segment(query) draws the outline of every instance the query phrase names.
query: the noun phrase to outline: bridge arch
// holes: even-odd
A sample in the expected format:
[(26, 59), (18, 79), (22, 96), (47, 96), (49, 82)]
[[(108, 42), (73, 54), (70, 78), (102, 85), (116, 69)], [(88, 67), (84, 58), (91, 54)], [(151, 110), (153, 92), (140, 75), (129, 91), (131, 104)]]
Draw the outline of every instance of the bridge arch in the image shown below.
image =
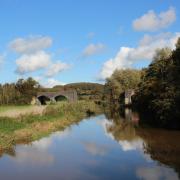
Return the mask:
[(67, 96), (60, 94), (59, 94), (55, 96), (54, 99), (56, 102), (61, 101), (69, 101), (69, 98)]
[(48, 101), (52, 100), (47, 96), (45, 95), (41, 95), (37, 97), (38, 101), (42, 104), (40, 105), (46, 105)]
[(37, 96), (37, 100), (42, 104), (44, 104), (42, 105), (46, 104), (47, 101), (51, 101), (55, 102), (59, 100), (67, 99), (68, 101), (73, 102), (77, 101), (78, 97), (77, 96), (77, 92), (74, 90), (63, 90), (63, 91), (47, 92), (38, 92)]

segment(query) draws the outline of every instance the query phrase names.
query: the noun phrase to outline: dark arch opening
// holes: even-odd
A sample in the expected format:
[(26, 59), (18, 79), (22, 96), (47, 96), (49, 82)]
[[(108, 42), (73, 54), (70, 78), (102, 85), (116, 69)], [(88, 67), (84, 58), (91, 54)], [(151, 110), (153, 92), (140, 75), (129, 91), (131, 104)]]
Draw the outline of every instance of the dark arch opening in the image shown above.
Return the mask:
[(68, 101), (68, 98), (67, 97), (62, 95), (59, 95), (54, 98), (56, 101), (56, 102), (63, 101)]
[(48, 96), (41, 95), (43, 96), (39, 96), (38, 99), (40, 101), (41, 105), (46, 105), (49, 100), (50, 102), (50, 98), (46, 97)]

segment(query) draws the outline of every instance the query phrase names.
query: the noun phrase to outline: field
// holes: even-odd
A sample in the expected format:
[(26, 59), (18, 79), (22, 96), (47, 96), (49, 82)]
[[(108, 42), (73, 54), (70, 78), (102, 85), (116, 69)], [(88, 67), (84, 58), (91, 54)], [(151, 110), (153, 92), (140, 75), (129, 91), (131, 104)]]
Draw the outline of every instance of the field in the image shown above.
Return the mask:
[(28, 105), (25, 105), (21, 106), (0, 106), (0, 117), (17, 117), (21, 115), (34, 114), (42, 114), (43, 110), (47, 107), (45, 106), (38, 106)]

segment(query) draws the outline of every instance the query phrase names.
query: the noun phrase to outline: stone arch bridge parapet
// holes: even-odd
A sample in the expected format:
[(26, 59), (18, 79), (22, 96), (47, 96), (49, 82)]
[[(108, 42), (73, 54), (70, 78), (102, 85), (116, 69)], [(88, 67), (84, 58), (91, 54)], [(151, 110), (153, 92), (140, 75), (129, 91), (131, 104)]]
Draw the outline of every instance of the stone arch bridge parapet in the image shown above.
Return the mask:
[(37, 93), (37, 97), (36, 97), (38, 101), (42, 104), (41, 100), (39, 100), (43, 97), (51, 101), (54, 101), (55, 102), (57, 97), (59, 96), (63, 96), (66, 97), (69, 102), (74, 102), (78, 100), (76, 99), (78, 99), (76, 90), (66, 90), (62, 91), (48, 92), (39, 92)]

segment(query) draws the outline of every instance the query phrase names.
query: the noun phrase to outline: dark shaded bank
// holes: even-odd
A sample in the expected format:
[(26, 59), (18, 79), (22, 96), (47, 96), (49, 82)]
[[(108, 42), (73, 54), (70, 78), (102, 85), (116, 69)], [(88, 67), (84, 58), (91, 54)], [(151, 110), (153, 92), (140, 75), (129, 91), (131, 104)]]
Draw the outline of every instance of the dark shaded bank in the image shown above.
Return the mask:
[(157, 115), (157, 114), (156, 110), (153, 110), (148, 108), (147, 109), (148, 105), (143, 105), (139, 106), (139, 104), (136, 104), (136, 100), (135, 102), (133, 98), (133, 103), (129, 105), (125, 105), (121, 98), (121, 100), (120, 101), (112, 102), (107, 102), (105, 106), (104, 105), (105, 111), (106, 112), (108, 112), (114, 116), (117, 114), (118, 117), (119, 113), (122, 117), (125, 117), (125, 113), (124, 109), (130, 109), (135, 112), (138, 112), (139, 119), (139, 124), (141, 124), (141, 126), (145, 126), (156, 128), (162, 128), (172, 130), (180, 130), (180, 120), (177, 116), (178, 107), (176, 107), (175, 111), (170, 113), (168, 116), (172, 116), (168, 119), (163, 119), (165, 118), (160, 119)]
[(160, 120), (156, 115), (157, 112), (156, 111), (152, 111), (147, 109), (144, 107), (143, 108), (137, 107), (136, 106), (132, 108), (134, 108), (134, 110), (138, 111), (139, 115), (141, 120), (140, 121), (141, 124), (145, 126), (150, 126), (156, 128), (162, 128), (172, 130), (180, 130), (180, 122), (178, 117), (174, 117), (174, 115), (171, 116), (173, 117), (168, 119), (162, 120)]
[[(157, 115), (157, 113), (156, 111), (152, 111), (152, 109), (148, 110), (147, 106), (141, 106), (137, 105), (133, 98), (133, 103), (130, 105), (126, 105), (123, 103), (121, 103), (117, 102), (113, 104), (112, 102), (106, 104), (105, 108), (106, 110), (104, 111), (109, 111), (113, 112), (110, 114), (119, 114), (124, 117), (125, 116), (124, 112), (125, 113), (124, 109), (130, 109), (135, 112), (138, 112), (139, 120), (139, 124), (141, 124), (141, 126), (145, 127), (162, 128), (170, 130), (180, 130), (180, 121), (176, 114), (176, 111), (178, 111), (178, 108), (175, 109), (174, 114), (170, 119), (166, 120), (159, 119), (156, 115)], [(174, 120), (173, 118), (174, 116)], [(114, 113), (115, 112), (117, 113)], [(170, 114), (169, 115), (170, 117)]]

